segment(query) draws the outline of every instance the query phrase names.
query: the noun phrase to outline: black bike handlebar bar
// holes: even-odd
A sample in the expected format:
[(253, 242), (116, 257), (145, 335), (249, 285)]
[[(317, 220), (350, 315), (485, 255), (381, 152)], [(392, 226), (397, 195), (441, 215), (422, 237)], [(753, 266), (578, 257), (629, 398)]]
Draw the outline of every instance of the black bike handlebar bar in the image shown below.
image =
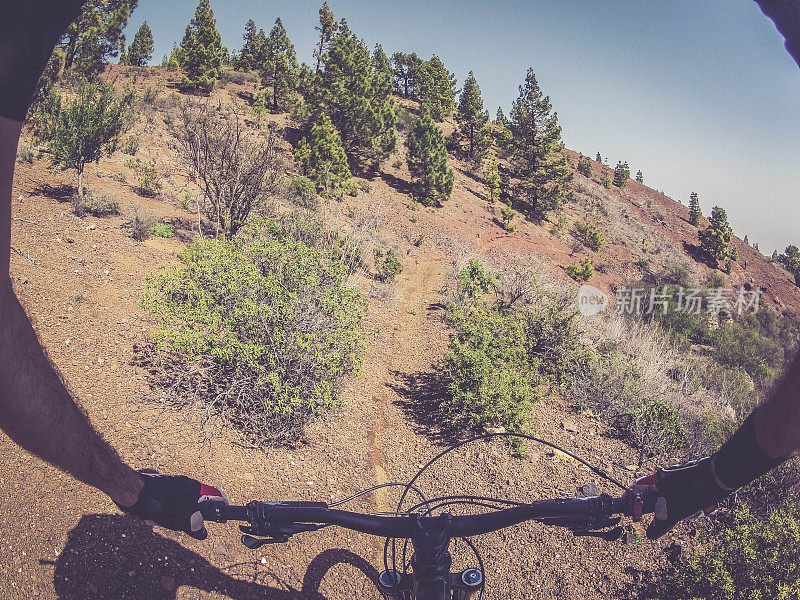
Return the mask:
[[(624, 496), (616, 498), (606, 495), (584, 498), (536, 501), (532, 503), (482, 514), (451, 517), (450, 533), (452, 537), (468, 537), (498, 530), (530, 520), (577, 529), (588, 529), (605, 526), (611, 516), (619, 514), (637, 517), (645, 513), (653, 512), (656, 499), (655, 494), (638, 495), (628, 491)], [(309, 524), (334, 525), (376, 536), (395, 538), (408, 538), (413, 535), (417, 520), (435, 519), (439, 517), (421, 517), (417, 515), (393, 516), (376, 516), (328, 508), (325, 503), (303, 502), (286, 502), (280, 503), (254, 502), (246, 506), (234, 506), (217, 503), (209, 503), (201, 508), (204, 518), (211, 521), (224, 522), (228, 520), (248, 521), (251, 525), (265, 531), (272, 527), (296, 523)]]

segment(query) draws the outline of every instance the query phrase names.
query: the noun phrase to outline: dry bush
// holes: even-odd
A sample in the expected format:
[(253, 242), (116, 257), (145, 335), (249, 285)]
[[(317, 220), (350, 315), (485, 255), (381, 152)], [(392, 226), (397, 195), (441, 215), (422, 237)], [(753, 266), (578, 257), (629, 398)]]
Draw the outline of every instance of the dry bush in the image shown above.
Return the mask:
[(231, 237), (244, 225), (251, 212), (279, 190), (282, 179), (281, 162), (278, 153), (274, 134), (270, 131), (266, 137), (259, 131), (247, 128), (235, 109), (226, 115), (206, 104), (199, 107), (185, 102), (180, 108), (181, 119), (178, 134), (185, 164), (203, 194), (200, 208), (203, 213), (214, 225), (217, 236)]

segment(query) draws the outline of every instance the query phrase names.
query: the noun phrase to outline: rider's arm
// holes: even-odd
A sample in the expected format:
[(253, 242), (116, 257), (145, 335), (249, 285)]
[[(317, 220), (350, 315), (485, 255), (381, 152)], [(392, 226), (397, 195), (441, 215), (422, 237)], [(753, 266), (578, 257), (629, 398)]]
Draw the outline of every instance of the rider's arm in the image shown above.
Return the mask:
[(0, 248), (0, 362), (0, 427), (19, 445), (69, 473), (78, 479), (103, 491), (121, 505), (133, 506), (143, 484), (136, 472), (122, 462), (118, 455), (98, 434), (73, 399), (45, 355), (34, 331), (12, 288), (9, 273), (11, 209), (11, 184), (18, 138), (21, 124), (0, 116)]
[(648, 537), (659, 538), (681, 520), (702, 510), (712, 511), (716, 503), (733, 491), (753, 481), (784, 461), (800, 447), (800, 354), (799, 352), (778, 385), (768, 399), (754, 411), (731, 437), (714, 455), (695, 462), (659, 471), (636, 482), (641, 486), (656, 486), (660, 497), (656, 509), (656, 517), (648, 529)]
[(11, 203), (14, 166), (21, 128), (36, 83), (59, 36), (81, 9), (82, 0), (5, 0), (0, 3), (0, 427), (19, 445), (82, 481), (107, 493), (121, 508), (146, 520), (201, 538), (206, 534), (197, 502), (203, 497), (225, 500), (223, 492), (187, 477), (137, 473), (123, 462), (113, 448), (103, 440), (80, 409), (48, 360), (26, 315), (13, 290), (9, 272), (11, 245)]

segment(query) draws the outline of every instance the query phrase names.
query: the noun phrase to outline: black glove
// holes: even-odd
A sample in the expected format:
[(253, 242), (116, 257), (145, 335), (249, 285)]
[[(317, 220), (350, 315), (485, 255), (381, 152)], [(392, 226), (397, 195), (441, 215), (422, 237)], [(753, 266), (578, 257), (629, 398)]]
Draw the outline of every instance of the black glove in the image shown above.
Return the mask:
[(84, 0), (5, 0), (0, 3), (0, 115), (18, 121), (24, 120), (38, 81), (57, 41), (71, 23), (80, 13)]
[(707, 457), (696, 461), (661, 469), (650, 475), (636, 481), (632, 489), (637, 492), (652, 491), (654, 487), (658, 494), (655, 510), (655, 517), (647, 530), (647, 538), (657, 539), (675, 526), (680, 521), (701, 511), (708, 514), (717, 509), (717, 502), (729, 495), (731, 491), (720, 487), (712, 471), (712, 457)]
[(217, 488), (203, 484), (198, 481), (185, 476), (172, 476), (149, 472), (140, 472), (144, 485), (135, 504), (128, 508), (118, 505), (123, 512), (136, 516), (147, 522), (173, 530), (182, 531), (197, 539), (204, 539), (208, 536), (198, 504), (202, 501), (213, 501), (227, 503), (227, 496)]

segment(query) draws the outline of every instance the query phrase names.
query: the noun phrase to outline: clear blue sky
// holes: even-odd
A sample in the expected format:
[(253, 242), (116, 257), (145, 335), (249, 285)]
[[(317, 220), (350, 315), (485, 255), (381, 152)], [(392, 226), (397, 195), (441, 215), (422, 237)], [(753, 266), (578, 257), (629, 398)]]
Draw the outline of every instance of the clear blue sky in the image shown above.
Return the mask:
[[(644, 172), (645, 183), (687, 204), (689, 192), (697, 191), (705, 215), (715, 204), (725, 207), (736, 234), (759, 242), (763, 252), (800, 242), (800, 70), (783, 47), (783, 39), (752, 0), (635, 1), (621, 2), (542, 0), (484, 2), (479, 0), (377, 1), (328, 0), (336, 18), (346, 17), (352, 30), (371, 46), (379, 41), (389, 55), (396, 50), (414, 51), (426, 58), (436, 52), (461, 83), (471, 69), (475, 73), (492, 118), (499, 104), (507, 112), (529, 67), (533, 67), (541, 86), (557, 111), (567, 147), (593, 156), (599, 151), (612, 167), (619, 159)], [(211, 0), (223, 41), (231, 50), (241, 47), (244, 24), (249, 17), (268, 32), (280, 16), (301, 60), (311, 62), (320, 1)], [(192, 0), (158, 2), (142, 0), (126, 32), (130, 41), (141, 22), (147, 19), (155, 38), (154, 64), (179, 41), (197, 3)]]

